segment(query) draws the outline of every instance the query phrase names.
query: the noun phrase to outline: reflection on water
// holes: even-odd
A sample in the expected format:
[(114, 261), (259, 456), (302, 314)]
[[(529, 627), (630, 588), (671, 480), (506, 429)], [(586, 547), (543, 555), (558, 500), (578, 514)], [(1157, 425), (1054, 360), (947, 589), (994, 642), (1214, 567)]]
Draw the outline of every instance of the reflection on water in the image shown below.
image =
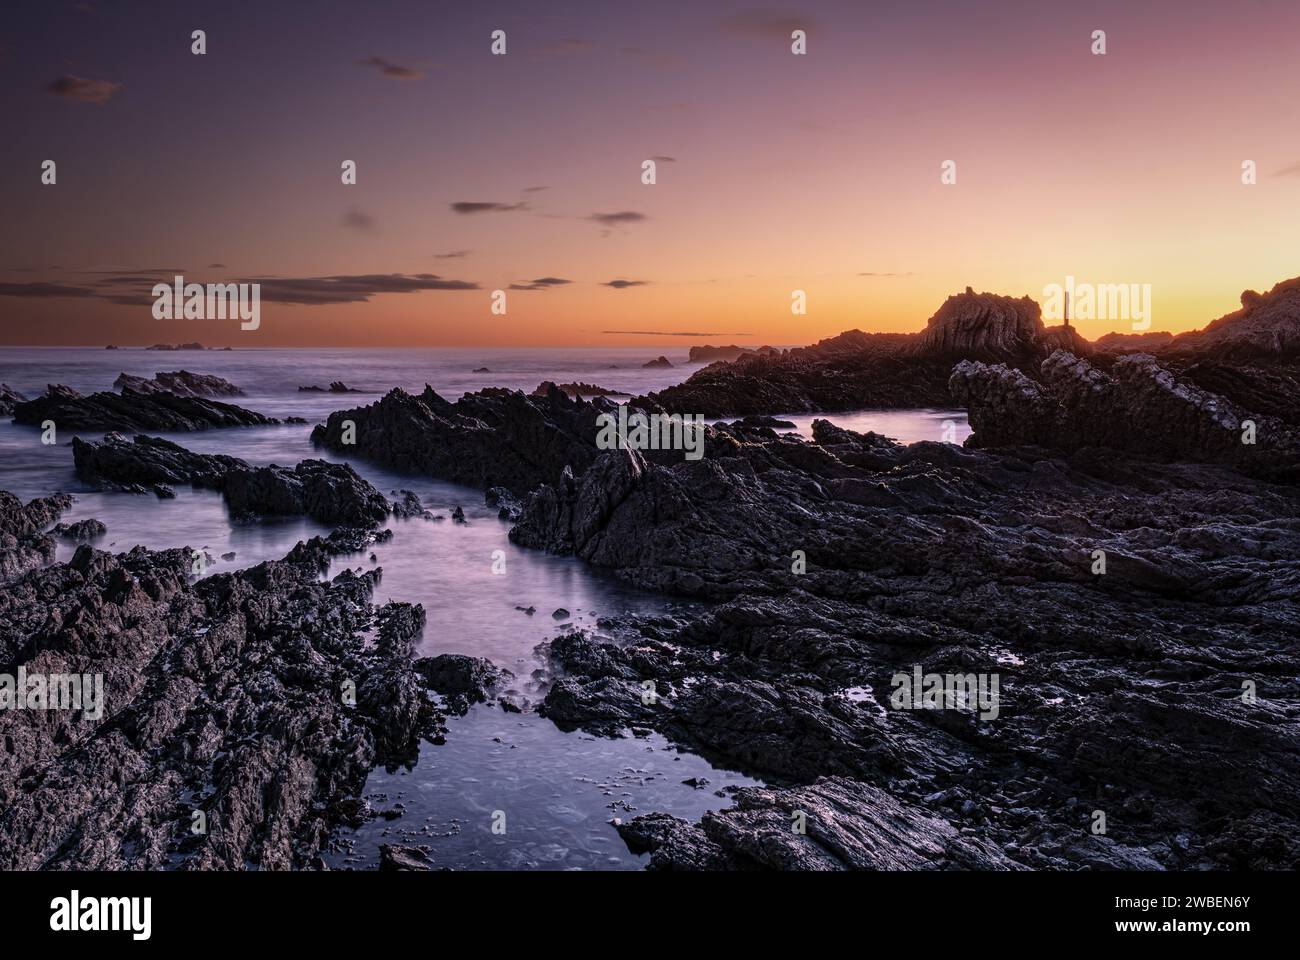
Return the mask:
[[(636, 868), (647, 859), (630, 854), (607, 821), (657, 809), (690, 819), (730, 803), (716, 789), (755, 782), (671, 747), (659, 736), (610, 740), (563, 732), (534, 713), (507, 714), (494, 707), (476, 707), (467, 717), (450, 719), (446, 745), (425, 745), (414, 771), (374, 771), (364, 789), (379, 810), (405, 809), (398, 820), (379, 819), (342, 834), (343, 848), (326, 857), (331, 866), (374, 867), (380, 842), (426, 844), (436, 865), (467, 868)], [(330, 575), (346, 567), (383, 568), (375, 600), (422, 603), (428, 617), (419, 655), (453, 652), (485, 657), (516, 674), (515, 690), (534, 703), (542, 693), (534, 674), (542, 665), (534, 649), (569, 624), (592, 627), (597, 616), (673, 614), (691, 605), (643, 592), (574, 561), (517, 548), (507, 541), (508, 526), (484, 505), (481, 492), (423, 477), (405, 476), (361, 461), (352, 466), (390, 498), (397, 489), (412, 489), (440, 520), (392, 520), (393, 538), (369, 552), (336, 559)], [(638, 364), (644, 351), (245, 351), (192, 353), (68, 350), (0, 350), (0, 379), (33, 394), (49, 382), (65, 382), (83, 391), (107, 389), (120, 370), (149, 377), (157, 370), (187, 369), (224, 376), (247, 389), (239, 404), (274, 416), (306, 416), (308, 424), (163, 435), (196, 452), (230, 454), (254, 463), (291, 465), (305, 458), (342, 459), (310, 446), (309, 430), (332, 410), (373, 401), (378, 395), (298, 394), (296, 386), (340, 380), (379, 392), (396, 383), (418, 391), (427, 380), (448, 397), (492, 384), (532, 389), (541, 379), (580, 380), (640, 392), (676, 383), (696, 368), (643, 371)], [(134, 546), (203, 548), (212, 558), (209, 574), (282, 557), (298, 541), (329, 530), (305, 517), (232, 524), (219, 493), (178, 487), (175, 500), (88, 490), (74, 475), (68, 434), (60, 432), (57, 445), (43, 446), (37, 429), (16, 426), (0, 421), (0, 486), (25, 499), (64, 490), (77, 497), (63, 521), (99, 518), (109, 530), (94, 546), (120, 553)], [(871, 430), (908, 442), (924, 439), (961, 441), (970, 432), (962, 412), (922, 410), (827, 415), (828, 420), (853, 430)], [(499, 809), (507, 815), (506, 835), (490, 833), (491, 814)], [(814, 415), (787, 415), (807, 437)], [(505, 551), (505, 573), (493, 574), (493, 551)], [(456, 505), (464, 509), (466, 525), (449, 518)], [(703, 790), (681, 782), (693, 778), (710, 781)], [(60, 544), (59, 560), (68, 559), (74, 547)], [(946, 420), (953, 420), (954, 436), (943, 436)], [(570, 613), (559, 621), (551, 614), (561, 607)], [(471, 374), (480, 365), (494, 373)]]

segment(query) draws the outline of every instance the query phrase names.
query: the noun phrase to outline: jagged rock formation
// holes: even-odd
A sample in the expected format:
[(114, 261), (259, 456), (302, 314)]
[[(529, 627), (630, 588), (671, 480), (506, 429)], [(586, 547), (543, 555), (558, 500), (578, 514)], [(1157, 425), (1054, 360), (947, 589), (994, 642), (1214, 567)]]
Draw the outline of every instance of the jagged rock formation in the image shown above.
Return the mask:
[(292, 467), (252, 467), (240, 459), (222, 455), (196, 454), (168, 440), (140, 435), (129, 441), (114, 433), (97, 442), (73, 438), (74, 463), (78, 476), (89, 483), (107, 488), (139, 493), (162, 485), (184, 483), (220, 491), (233, 516), (307, 515), (323, 523), (366, 527), (383, 521), (389, 513), (388, 501), (349, 465), (308, 459)]
[(179, 396), (198, 397), (243, 395), (243, 391), (233, 383), (219, 376), (199, 374), (181, 370), (173, 372), (158, 372), (152, 380), (123, 373), (115, 380), (113, 385), (124, 392), (128, 391), (139, 394), (171, 393)]
[(26, 397), (19, 392), (11, 388), (8, 384), (0, 383), (0, 416), (7, 416), (12, 415), (14, 407), (17, 404), (25, 401)]
[(704, 345), (690, 347), (689, 352), (689, 363), (711, 363), (721, 361), (731, 362), (745, 355), (764, 355), (780, 353), (776, 349), (770, 346), (763, 346), (755, 348), (742, 347), (734, 345), (720, 346)]
[(1054, 349), (1065, 347), (1086, 353), (1088, 345), (1071, 327), (1044, 327), (1038, 305), (1027, 297), (1017, 299), (968, 290), (947, 299), (920, 334), (868, 334), (853, 330), (808, 347), (762, 356), (743, 356), (731, 363), (716, 364), (696, 373), (683, 383), (652, 394), (638, 402), (671, 411), (715, 417), (809, 411), (839, 411), (868, 408), (928, 407), (942, 408), (953, 404), (946, 385), (953, 362), (967, 358), (1004, 362), (1016, 367), (1034, 367)]
[(328, 388), (322, 388), (317, 385), (301, 386), (297, 387), (299, 392), (307, 392), (320, 393), (325, 392), (338, 394), (355, 393), (360, 393), (365, 392), (360, 390), (351, 388), (341, 381), (334, 381), (329, 384)]
[[(125, 388), (124, 393), (100, 392), (85, 396), (64, 385), (49, 385), (46, 395), (15, 405), (13, 422), (36, 427), (49, 420), (62, 430), (119, 431), (123, 432), (156, 431), (197, 431), (211, 428), (277, 424), (282, 421), (234, 405), (214, 400), (164, 393), (140, 394)], [(291, 417), (287, 422), (306, 422)]]
[(1168, 348), (1175, 354), (1193, 353), (1202, 358), (1238, 361), (1277, 360), (1300, 361), (1300, 277), (1277, 283), (1266, 295), (1248, 289), (1241, 296), (1242, 308), (1217, 319), (1201, 330), (1177, 335)]
[(553, 389), (557, 389), (572, 398), (583, 396), (619, 396), (626, 397), (631, 395), (624, 391), (609, 389), (593, 384), (582, 382), (576, 382), (557, 384), (552, 381), (543, 381), (530, 395), (544, 398)]
[(59, 515), (70, 507), (73, 501), (71, 495), (63, 494), (34, 499), (25, 504), (9, 492), (0, 490), (0, 582), (8, 581), (30, 570), (52, 562), (56, 553), (56, 543), (53, 535), (40, 532), (55, 521)]
[(672, 368), (673, 365), (665, 356), (661, 355), (655, 359), (642, 364), (642, 368)]
[[(567, 466), (583, 469), (595, 458), (598, 406), (570, 398), (557, 389), (542, 397), (529, 397), (520, 392), (494, 388), (467, 395), (452, 404), (428, 387), (417, 397), (395, 388), (377, 402), (364, 407), (331, 413), (326, 423), (313, 429), (312, 442), (338, 453), (361, 456), (400, 470), (420, 472), (480, 488), (502, 486), (516, 494), (524, 494), (544, 479), (557, 479)], [(343, 445), (343, 422), (355, 423), (355, 444)]]
[(1164, 459), (1231, 464), (1244, 472), (1277, 479), (1300, 478), (1300, 430), (1278, 419), (1245, 410), (1230, 400), (1181, 379), (1149, 354), (1128, 354), (1116, 359), (1107, 373), (1065, 351), (1058, 351), (1042, 363), (1041, 383), (1005, 366), (963, 361), (954, 368), (950, 385), (955, 399), (967, 407), (974, 434), (968, 446), (1032, 444), (1072, 451), (1093, 445)]
[[(370, 604), (379, 571), (320, 579), (335, 545), (318, 539), (297, 546), (285, 559), (191, 583), (189, 550), (152, 552), (139, 547), (117, 557), (82, 546), (70, 562), (33, 572), (0, 588), (0, 672), (102, 674), (102, 710), (0, 710), (0, 867), (4, 869), (284, 869), (314, 866), (331, 828), (344, 818), (374, 764), (412, 763), (420, 736), (430, 736), (440, 723), (410, 658), (424, 621), (421, 607)], [(195, 811), (202, 813), (207, 832), (194, 832)]]

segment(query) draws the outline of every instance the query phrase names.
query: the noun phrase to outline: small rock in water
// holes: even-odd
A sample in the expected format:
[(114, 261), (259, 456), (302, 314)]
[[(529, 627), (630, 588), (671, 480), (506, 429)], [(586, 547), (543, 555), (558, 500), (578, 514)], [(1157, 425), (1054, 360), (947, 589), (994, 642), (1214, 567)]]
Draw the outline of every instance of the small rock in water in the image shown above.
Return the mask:
[(555, 610), (552, 615), (554, 619), (559, 620), (566, 619), (571, 616), (570, 611), (562, 607)]

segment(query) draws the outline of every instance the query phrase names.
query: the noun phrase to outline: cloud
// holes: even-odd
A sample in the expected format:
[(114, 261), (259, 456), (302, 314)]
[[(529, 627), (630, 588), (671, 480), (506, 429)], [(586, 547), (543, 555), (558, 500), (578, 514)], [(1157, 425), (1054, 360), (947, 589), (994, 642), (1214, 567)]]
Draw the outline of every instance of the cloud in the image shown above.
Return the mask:
[(601, 334), (612, 335), (661, 336), (684, 337), (753, 337), (752, 333), (697, 332), (663, 331), (625, 330), (604, 330)]
[(677, 162), (676, 157), (662, 155), (649, 157), (656, 162), (673, 163)]
[(213, 263), (208, 265), (208, 269), (227, 269), (226, 265), (222, 263)]
[(345, 213), (341, 219), (341, 225), (346, 228), (362, 232), (371, 232), (376, 228), (377, 223), (374, 217), (358, 209), (352, 209)]
[(647, 215), (633, 211), (621, 211), (612, 213), (594, 213), (588, 216), (588, 219), (606, 226), (616, 226), (642, 222), (649, 219)]
[(524, 284), (511, 284), (509, 289), (516, 290), (543, 290), (551, 287), (569, 284), (573, 281), (566, 279), (554, 277), (542, 277)]
[(902, 278), (915, 276), (915, 272), (862, 272), (857, 275), (863, 277), (882, 278)]
[(123, 88), (124, 84), (103, 80), (88, 79), (72, 75), (63, 75), (46, 86), (47, 91), (54, 95), (84, 102), (99, 104), (104, 104)]
[(623, 54), (636, 60), (644, 65), (666, 70), (679, 66), (682, 62), (681, 58), (675, 55), (650, 52), (640, 47), (633, 46), (621, 48)]
[(602, 285), (617, 289), (624, 289), (632, 287), (647, 285), (649, 281), (619, 279), (615, 279), (607, 282)]
[(0, 297), (49, 298), (83, 298), (97, 296), (96, 292), (91, 288), (41, 282), (31, 283), (0, 283)]
[(1273, 174), (1276, 177), (1300, 177), (1300, 160), (1285, 167)]
[(450, 204), (451, 209), (458, 214), (473, 214), (489, 212), (506, 212), (524, 210), (528, 209), (527, 203), (523, 202), (511, 204), (496, 202), (472, 201), (458, 201)]
[(543, 191), (549, 189), (549, 186), (542, 185), (544, 186), (532, 186), (524, 188), (523, 192), (527, 193), (531, 193)]
[(810, 30), (813, 21), (811, 17), (765, 9), (748, 9), (725, 18), (720, 23), (723, 33), (734, 36), (789, 39), (792, 32), (796, 29)]
[(479, 289), (479, 284), (470, 282), (444, 279), (434, 274), (423, 273), (412, 275), (390, 274), (342, 275), (308, 278), (252, 278), (239, 281), (260, 283), (260, 296), (263, 301), (291, 304), (319, 305), (368, 301), (371, 296), (382, 294), (470, 290)]
[(385, 77), (397, 80), (415, 80), (420, 79), (425, 75), (422, 71), (397, 64), (378, 56), (373, 56), (355, 62), (358, 65), (374, 67)]
[(564, 56), (588, 50), (594, 47), (594, 42), (583, 39), (568, 37), (544, 45), (541, 49), (545, 54)]
[(433, 255), (437, 259), (462, 259), (469, 256), (472, 251), (468, 250), (457, 250)]
[[(422, 273), (413, 275), (391, 274), (341, 275), (301, 278), (255, 277), (226, 281), (233, 283), (256, 283), (260, 285), (260, 300), (268, 302), (308, 305), (322, 305), (368, 301), (370, 297), (381, 294), (475, 290), (480, 289), (478, 283), (445, 279), (434, 274)], [(0, 296), (54, 298), (58, 297), (97, 298), (116, 304), (139, 305), (152, 303), (152, 286), (160, 282), (171, 284), (176, 272), (169, 272), (165, 275), (121, 274), (105, 278), (92, 287), (42, 283), (0, 283)], [(199, 278), (186, 277), (186, 282), (200, 282)]]

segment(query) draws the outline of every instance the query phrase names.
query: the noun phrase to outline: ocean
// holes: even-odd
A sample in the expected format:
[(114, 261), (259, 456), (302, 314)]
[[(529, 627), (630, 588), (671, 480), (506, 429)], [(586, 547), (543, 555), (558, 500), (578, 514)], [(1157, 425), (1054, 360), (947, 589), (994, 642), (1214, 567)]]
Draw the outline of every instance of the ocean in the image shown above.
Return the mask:
[[(402, 814), (343, 831), (325, 861), (334, 868), (374, 868), (379, 843), (425, 844), (437, 866), (484, 869), (638, 869), (647, 858), (629, 852), (608, 821), (657, 810), (692, 820), (731, 803), (725, 789), (758, 782), (676, 749), (657, 734), (614, 740), (563, 732), (531, 711), (516, 715), (482, 705), (449, 722), (445, 745), (424, 744), (414, 769), (374, 770), (363, 792), (377, 810)], [(240, 457), (252, 463), (290, 465), (304, 458), (343, 459), (309, 444), (310, 429), (332, 411), (373, 402), (394, 385), (419, 393), (427, 383), (449, 400), (490, 385), (531, 391), (543, 380), (587, 382), (637, 395), (678, 383), (703, 365), (687, 363), (686, 352), (648, 347), (610, 349), (461, 349), (150, 351), (138, 348), (0, 348), (0, 381), (30, 397), (59, 382), (85, 393), (109, 389), (120, 372), (142, 376), (181, 369), (222, 376), (246, 391), (230, 401), (276, 418), (303, 417), (308, 423), (163, 435), (191, 449)], [(459, 653), (487, 658), (515, 674), (514, 691), (533, 702), (540, 700), (537, 647), (569, 624), (592, 627), (599, 616), (671, 614), (691, 604), (636, 589), (573, 560), (517, 548), (507, 540), (508, 525), (483, 504), (482, 492), (419, 476), (401, 475), (358, 459), (350, 464), (390, 498), (397, 489), (412, 489), (435, 514), (463, 508), (468, 524), (392, 519), (393, 538), (367, 554), (339, 558), (329, 576), (346, 567), (383, 567), (375, 602), (398, 600), (423, 604), (428, 619), (418, 656)], [(95, 517), (109, 529), (95, 547), (121, 553), (138, 544), (157, 549), (187, 546), (213, 556), (208, 575), (281, 557), (298, 541), (329, 530), (305, 517), (232, 524), (218, 492), (177, 488), (175, 499), (88, 490), (74, 476), (68, 433), (47, 447), (35, 428), (17, 426), (0, 419), (0, 487), (26, 499), (65, 490), (77, 498), (64, 521)], [(900, 440), (963, 440), (970, 432), (962, 410), (907, 410), (822, 415), (839, 426), (882, 433)], [(367, 392), (348, 395), (298, 392), (298, 386), (327, 386), (333, 380)], [(490, 832), (494, 811), (508, 811), (509, 841)], [(506, 574), (492, 574), (492, 554), (506, 552)], [(785, 416), (809, 436), (813, 415)], [(662, 352), (674, 365), (671, 369), (641, 367)], [(75, 548), (60, 545), (58, 560), (66, 560)]]

